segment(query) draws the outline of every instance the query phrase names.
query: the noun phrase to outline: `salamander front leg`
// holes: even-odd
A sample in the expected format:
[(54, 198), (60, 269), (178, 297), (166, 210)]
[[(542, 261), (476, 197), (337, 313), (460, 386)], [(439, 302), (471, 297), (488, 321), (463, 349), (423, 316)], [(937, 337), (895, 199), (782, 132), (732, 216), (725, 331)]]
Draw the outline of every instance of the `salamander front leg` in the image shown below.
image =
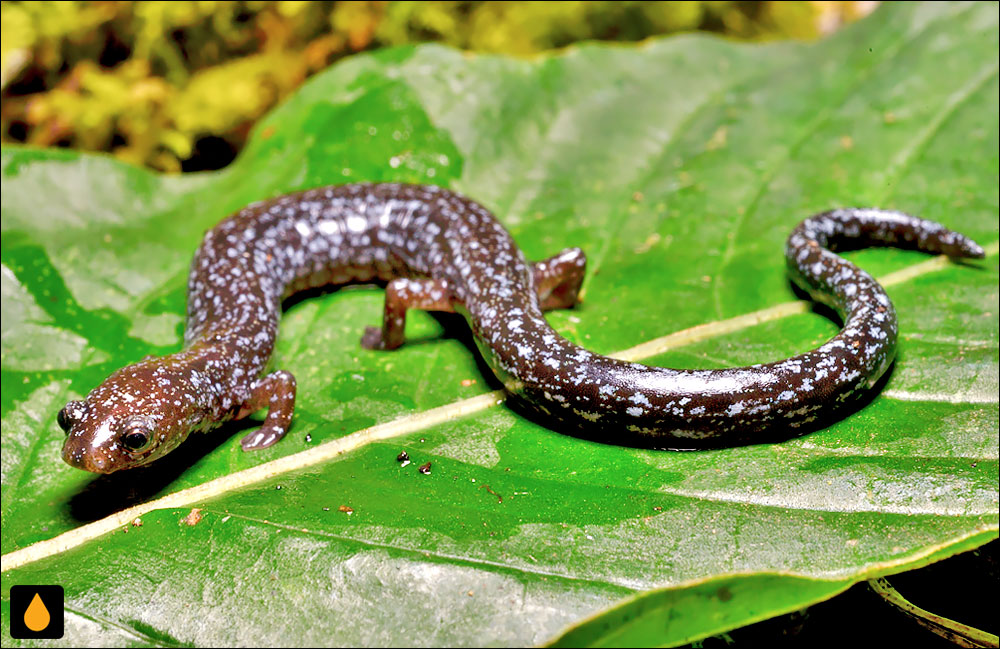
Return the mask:
[(416, 280), (400, 278), (391, 281), (387, 284), (382, 328), (371, 326), (367, 327), (361, 341), (362, 346), (367, 349), (378, 349), (391, 350), (403, 345), (406, 313), (407, 309), (453, 312), (451, 293), (446, 281), (429, 279)]
[(580, 289), (584, 278), (586, 263), (586, 254), (579, 248), (567, 248), (558, 254), (545, 260), (537, 262), (533, 265), (535, 285), (543, 310), (570, 308), (578, 303)]
[(272, 445), (285, 436), (291, 423), (295, 403), (296, 383), (294, 376), (286, 371), (277, 371), (256, 381), (251, 389), (251, 395), (247, 402), (243, 404), (235, 419), (241, 419), (263, 408), (268, 408), (268, 413), (262, 426), (248, 434), (240, 441), (244, 451), (263, 449)]

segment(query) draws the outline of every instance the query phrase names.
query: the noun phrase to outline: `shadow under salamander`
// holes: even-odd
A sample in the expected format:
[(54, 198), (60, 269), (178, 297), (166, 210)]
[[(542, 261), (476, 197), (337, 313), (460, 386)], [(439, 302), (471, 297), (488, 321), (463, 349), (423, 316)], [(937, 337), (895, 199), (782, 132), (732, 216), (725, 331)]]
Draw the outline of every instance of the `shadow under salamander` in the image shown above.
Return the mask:
[(104, 475), (97, 475), (79, 491), (69, 498), (65, 505), (69, 513), (75, 520), (85, 523), (100, 519), (126, 508), (146, 502), (157, 497), (182, 474), (198, 461), (234, 436), (238, 436), (245, 430), (259, 426), (261, 421), (249, 418), (237, 421), (231, 421), (212, 431), (194, 434), (172, 452), (148, 465)]
[[(248, 419), (228, 422), (217, 430), (192, 436), (168, 455), (147, 466), (96, 477), (68, 500), (67, 507), (71, 516), (81, 522), (89, 522), (155, 498), (196, 462), (242, 431), (260, 426), (260, 420)], [(607, 431), (582, 429), (538, 412), (515, 396), (507, 400), (507, 405), (515, 412), (557, 433), (606, 444), (665, 450), (704, 450), (781, 442), (820, 430), (863, 409), (881, 392), (894, 371), (894, 362), (877, 383), (859, 398), (839, 406), (814, 421), (797, 428), (784, 428), (746, 439), (731, 439), (699, 444), (698, 448), (676, 448), (639, 436), (609, 436)], [(407, 339), (406, 345), (433, 343), (445, 337), (459, 340), (473, 356), (486, 385), (493, 390), (504, 388), (479, 352), (470, 328), (462, 316), (454, 313), (430, 312), (444, 330), (444, 336), (421, 339)], [(284, 301), (282, 310), (288, 310), (303, 301), (339, 290), (344, 286), (325, 286), (298, 292)], [(811, 302), (813, 312), (841, 324), (839, 316), (831, 308), (816, 302)], [(797, 297), (808, 300), (809, 295), (790, 282)], [(372, 323), (358, 323), (358, 346), (365, 326)], [(384, 287), (384, 283), (350, 285), (356, 287)], [(394, 352), (371, 351), (388, 355)]]
[[(679, 448), (670, 446), (644, 436), (617, 434), (611, 437), (606, 430), (584, 428), (569, 422), (545, 415), (513, 395), (505, 402), (512, 411), (554, 432), (604, 444), (661, 450), (684, 451), (713, 450), (741, 446), (778, 443), (813, 433), (851, 416), (871, 403), (882, 391), (895, 369), (895, 361), (872, 388), (850, 401), (836, 406), (813, 421), (797, 427), (778, 427), (774, 430), (739, 439), (729, 438), (699, 443), (696, 448)], [(419, 339), (407, 338), (405, 345), (426, 344), (449, 338), (460, 341), (474, 358), (479, 372), (490, 390), (504, 389), (479, 351), (470, 327), (463, 317), (457, 313), (429, 312), (445, 330), (442, 336)], [(797, 298), (808, 301), (812, 312), (824, 317), (842, 327), (843, 323), (839, 315), (830, 307), (812, 300), (808, 293), (789, 280), (789, 284)], [(343, 287), (322, 287), (295, 294), (283, 303), (286, 309), (302, 300), (325, 294)], [(368, 287), (384, 287), (383, 282), (353, 286)], [(358, 323), (359, 341), (365, 325), (374, 323)], [(373, 353), (393, 354), (391, 351), (374, 351)]]

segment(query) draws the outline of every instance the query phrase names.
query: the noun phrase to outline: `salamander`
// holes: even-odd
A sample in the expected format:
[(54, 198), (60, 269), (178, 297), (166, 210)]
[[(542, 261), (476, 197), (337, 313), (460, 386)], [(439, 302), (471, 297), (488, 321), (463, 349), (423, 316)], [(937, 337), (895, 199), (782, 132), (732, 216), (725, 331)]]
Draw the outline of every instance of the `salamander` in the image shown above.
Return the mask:
[(408, 309), (458, 312), (466, 317), (482, 355), (508, 391), (544, 419), (610, 443), (643, 443), (658, 447), (691, 448), (749, 443), (777, 431), (790, 433), (870, 389), (894, 360), (898, 324), (890, 298), (870, 275), (835, 253), (839, 250), (869, 246), (894, 246), (957, 257), (984, 257), (977, 243), (936, 223), (898, 212), (878, 209), (836, 209), (807, 218), (792, 231), (784, 248), (791, 275), (813, 298), (832, 307), (844, 321), (842, 330), (819, 348), (784, 360), (739, 368), (705, 370), (656, 367), (600, 356), (566, 340), (546, 322), (542, 311), (576, 304), (587, 260), (581, 250), (573, 247), (539, 263), (529, 263), (508, 233), (485, 207), (459, 194), (439, 187), (397, 184), (352, 184), (307, 190), (251, 204), (207, 232), (194, 257), (189, 275), (187, 316), (183, 350), (165, 357), (149, 357), (113, 373), (82, 400), (69, 402), (56, 418), (67, 435), (62, 456), (70, 465), (102, 474), (142, 465), (168, 454), (190, 435), (267, 408), (264, 424), (241, 439), (243, 450), (266, 449), (289, 432), (297, 383), (288, 371), (265, 372), (275, 344), (283, 299), (300, 290), (328, 285), (379, 280), (387, 282), (382, 326), (366, 328), (361, 343), (367, 349), (393, 350), (402, 344)]

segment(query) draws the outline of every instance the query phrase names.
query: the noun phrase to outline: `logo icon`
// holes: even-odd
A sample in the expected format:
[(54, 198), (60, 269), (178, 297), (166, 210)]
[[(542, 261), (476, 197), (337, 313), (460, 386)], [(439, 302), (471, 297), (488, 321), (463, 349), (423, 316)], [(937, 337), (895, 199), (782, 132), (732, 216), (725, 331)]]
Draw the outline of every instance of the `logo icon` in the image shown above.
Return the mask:
[(58, 639), (64, 635), (64, 591), (62, 586), (52, 585), (14, 585), (10, 591), (10, 634), (13, 638), (24, 639)]

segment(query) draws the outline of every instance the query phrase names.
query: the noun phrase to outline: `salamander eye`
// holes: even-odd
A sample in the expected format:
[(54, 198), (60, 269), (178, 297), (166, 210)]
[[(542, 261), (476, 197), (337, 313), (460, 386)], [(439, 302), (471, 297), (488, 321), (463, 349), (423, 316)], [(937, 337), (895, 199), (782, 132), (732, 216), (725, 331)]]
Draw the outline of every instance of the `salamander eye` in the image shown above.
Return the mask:
[(57, 417), (57, 421), (60, 427), (67, 434), (69, 433), (71, 428), (72, 422), (69, 417), (66, 408), (62, 408), (58, 413)]
[(85, 404), (80, 401), (70, 401), (65, 407), (58, 412), (57, 417), (58, 426), (63, 429), (66, 434), (69, 434), (73, 423), (78, 421), (85, 415)]
[(125, 432), (122, 436), (121, 440), (126, 449), (132, 452), (140, 452), (147, 449), (152, 439), (151, 432), (148, 427), (143, 424), (139, 423), (137, 424), (132, 424)]

